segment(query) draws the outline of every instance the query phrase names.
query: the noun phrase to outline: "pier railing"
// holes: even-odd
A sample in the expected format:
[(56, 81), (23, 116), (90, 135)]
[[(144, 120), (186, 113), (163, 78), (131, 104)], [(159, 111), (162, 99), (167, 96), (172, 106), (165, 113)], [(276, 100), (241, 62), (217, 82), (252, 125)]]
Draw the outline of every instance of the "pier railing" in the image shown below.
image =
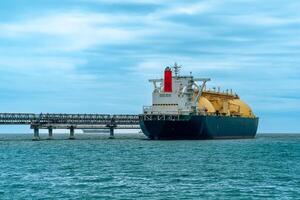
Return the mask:
[(139, 119), (138, 115), (120, 115), (98, 114), (52, 114), (48, 113), (44, 114), (22, 113), (0, 113), (0, 124), (16, 124), (14, 125), (22, 124), (26, 124), (30, 125), (35, 124), (78, 124), (90, 125), (88, 124), (95, 125), (95, 124), (102, 125), (106, 125), (111, 122), (122, 125), (127, 125), (138, 124)]

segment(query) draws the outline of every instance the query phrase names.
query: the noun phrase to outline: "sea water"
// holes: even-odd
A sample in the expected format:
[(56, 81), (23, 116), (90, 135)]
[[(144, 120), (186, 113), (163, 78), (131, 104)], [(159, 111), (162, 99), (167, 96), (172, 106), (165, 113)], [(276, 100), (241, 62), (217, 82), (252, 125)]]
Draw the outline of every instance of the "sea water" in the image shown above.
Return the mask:
[(67, 140), (67, 135), (54, 135), (55, 140), (31, 141), (32, 134), (8, 135), (0, 135), (0, 199), (131, 199), (281, 199), (300, 199), (300, 134), (258, 134), (256, 139), (232, 140), (178, 141), (151, 141), (146, 139), (141, 135), (117, 135), (115, 139), (107, 139), (108, 135), (77, 135), (77, 140)]

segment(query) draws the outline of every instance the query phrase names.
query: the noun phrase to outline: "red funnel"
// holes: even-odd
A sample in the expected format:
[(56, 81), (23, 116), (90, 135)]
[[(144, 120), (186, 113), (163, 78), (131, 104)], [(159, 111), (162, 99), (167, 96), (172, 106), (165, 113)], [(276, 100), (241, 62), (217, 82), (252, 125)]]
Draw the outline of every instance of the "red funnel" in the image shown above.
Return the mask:
[(167, 67), (165, 70), (164, 75), (164, 92), (172, 92), (172, 73), (171, 68)]

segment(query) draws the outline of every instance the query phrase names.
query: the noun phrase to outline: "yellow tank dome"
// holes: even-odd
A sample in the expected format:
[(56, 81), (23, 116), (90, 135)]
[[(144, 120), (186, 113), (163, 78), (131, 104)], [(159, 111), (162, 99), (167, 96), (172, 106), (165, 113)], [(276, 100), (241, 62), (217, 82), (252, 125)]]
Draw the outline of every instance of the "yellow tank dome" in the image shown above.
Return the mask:
[(198, 102), (198, 106), (200, 110), (204, 109), (209, 113), (215, 113), (216, 111), (214, 107), (210, 101), (206, 98), (202, 96), (202, 98), (201, 96)]
[(240, 99), (234, 99), (229, 101), (229, 109), (231, 114), (235, 114), (245, 117), (255, 117), (250, 107), (244, 102)]

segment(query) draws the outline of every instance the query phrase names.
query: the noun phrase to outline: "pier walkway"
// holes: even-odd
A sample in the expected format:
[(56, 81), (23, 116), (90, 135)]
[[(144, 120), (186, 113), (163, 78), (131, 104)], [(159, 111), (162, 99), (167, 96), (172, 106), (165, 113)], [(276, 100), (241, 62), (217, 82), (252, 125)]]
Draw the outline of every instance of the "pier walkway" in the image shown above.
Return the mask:
[(74, 139), (74, 129), (110, 129), (110, 137), (113, 138), (114, 136), (114, 129), (139, 129), (139, 115), (120, 115), (98, 114), (57, 114), (43, 113), (39, 114), (27, 113), (0, 113), (0, 125), (29, 125), (34, 131), (34, 135), (33, 140), (40, 140), (39, 133), (39, 129), (48, 129), (49, 139), (51, 139), (53, 134), (53, 129), (70, 129), (70, 139)]

